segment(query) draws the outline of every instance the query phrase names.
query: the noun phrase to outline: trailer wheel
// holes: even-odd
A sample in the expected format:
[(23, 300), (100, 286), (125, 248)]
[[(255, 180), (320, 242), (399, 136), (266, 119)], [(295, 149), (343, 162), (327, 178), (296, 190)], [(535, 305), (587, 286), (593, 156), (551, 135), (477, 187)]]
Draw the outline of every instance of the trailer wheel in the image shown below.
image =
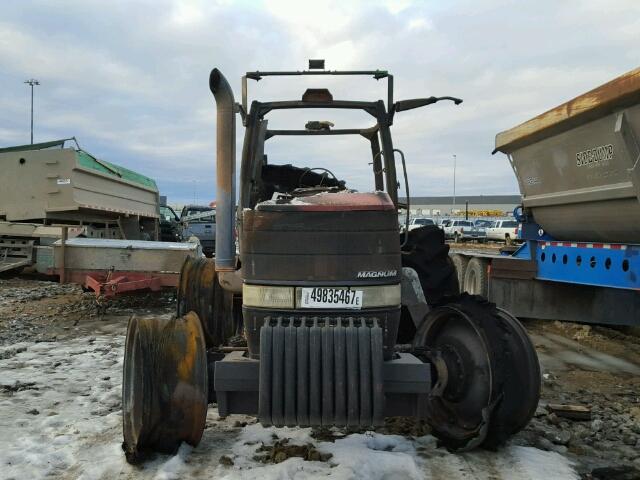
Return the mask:
[(402, 247), (402, 266), (412, 268), (417, 272), (427, 303), (431, 305), (436, 305), (448, 298), (459, 295), (459, 286), (455, 268), (449, 254), (449, 245), (445, 243), (444, 232), (438, 227), (434, 225), (429, 225), (409, 231), (407, 243)]
[(488, 262), (481, 258), (476, 257), (469, 261), (465, 271), (462, 291), (474, 295), (480, 295), (484, 297), (488, 297)]
[(459, 254), (455, 254), (451, 256), (452, 262), (456, 270), (457, 277), (459, 286), (464, 286), (464, 277), (469, 260), (466, 256)]
[(132, 317), (129, 322), (125, 346), (122, 395), (124, 451), (128, 462), (134, 464), (144, 460), (149, 452), (174, 453), (183, 441), (195, 447), (199, 442), (204, 431), (207, 408), (207, 361), (204, 337), (199, 319), (195, 313), (191, 312), (183, 317), (177, 318), (158, 317), (146, 318)]
[(430, 311), (417, 331), (414, 341), (415, 352), (434, 365), (437, 380), (426, 405), (427, 418), (433, 433), (444, 446), (454, 451), (464, 451), (480, 446), (495, 448), (526, 425), (535, 411), (540, 396), (540, 372), (535, 350), (526, 332), (516, 319), (480, 297), (463, 294), (457, 299)]
[(234, 302), (233, 293), (225, 290), (220, 286), (215, 269), (215, 263), (214, 259), (187, 257), (182, 267), (179, 279), (177, 298), (177, 316), (182, 316), (193, 310), (201, 321), (207, 348), (217, 348), (225, 344), (235, 335), (241, 331), (241, 326), (237, 323), (242, 316), (234, 315)]

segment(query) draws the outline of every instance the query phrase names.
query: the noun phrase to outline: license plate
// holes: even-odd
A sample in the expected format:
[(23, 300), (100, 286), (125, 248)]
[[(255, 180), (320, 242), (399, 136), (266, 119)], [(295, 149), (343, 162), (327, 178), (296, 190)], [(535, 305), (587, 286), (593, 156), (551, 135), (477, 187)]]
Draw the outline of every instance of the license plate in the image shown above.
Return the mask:
[(301, 305), (302, 308), (337, 308), (360, 309), (362, 308), (363, 291), (337, 288), (321, 287), (313, 288), (302, 288)]

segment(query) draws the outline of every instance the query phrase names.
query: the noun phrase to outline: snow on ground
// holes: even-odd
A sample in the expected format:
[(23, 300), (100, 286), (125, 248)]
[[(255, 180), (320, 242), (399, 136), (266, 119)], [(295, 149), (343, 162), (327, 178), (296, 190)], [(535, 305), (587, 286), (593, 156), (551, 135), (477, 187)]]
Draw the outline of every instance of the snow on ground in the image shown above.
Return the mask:
[[(372, 432), (351, 435), (333, 442), (316, 442), (310, 435), (311, 429), (265, 428), (255, 424), (244, 428), (239, 440), (233, 445), (230, 456), (234, 461), (234, 466), (229, 468), (219, 467), (217, 473), (225, 480), (247, 479), (270, 480), (328, 478), (337, 480), (358, 479), (366, 480), (417, 479), (443, 480), (447, 479), (510, 480), (575, 480), (579, 478), (566, 458), (556, 453), (543, 451), (529, 447), (509, 446), (498, 453), (483, 451), (460, 454), (452, 454), (437, 446), (435, 437), (427, 436), (411, 440), (395, 435), (382, 435)], [(280, 439), (289, 438), (292, 444), (314, 443), (320, 452), (334, 454), (328, 462), (306, 462), (299, 458), (291, 458), (279, 464), (271, 465), (261, 465), (252, 459), (261, 443), (273, 442), (274, 435)]]
[[(312, 439), (310, 429), (265, 428), (255, 424), (241, 428), (234, 426), (238, 417), (220, 420), (215, 409), (210, 409), (202, 442), (196, 449), (184, 445), (175, 456), (158, 456), (141, 467), (128, 466), (121, 450), (121, 426), (120, 397), (123, 344), (123, 336), (119, 334), (101, 334), (55, 342), (24, 342), (0, 348), (0, 479), (152, 479), (156, 480), (217, 478), (274, 480), (322, 478), (341, 479), (443, 479), (566, 480), (578, 478), (568, 461), (558, 454), (527, 447), (508, 447), (497, 453), (481, 451), (455, 455), (438, 448), (433, 437), (427, 436), (412, 440), (399, 436), (374, 433), (354, 434), (329, 443)], [(327, 462), (307, 461), (294, 457), (278, 464), (265, 465), (253, 459), (262, 443), (273, 443), (274, 435), (293, 444), (313, 443), (319, 452), (333, 454)], [(234, 466), (223, 466), (218, 461), (223, 454), (233, 459)]]

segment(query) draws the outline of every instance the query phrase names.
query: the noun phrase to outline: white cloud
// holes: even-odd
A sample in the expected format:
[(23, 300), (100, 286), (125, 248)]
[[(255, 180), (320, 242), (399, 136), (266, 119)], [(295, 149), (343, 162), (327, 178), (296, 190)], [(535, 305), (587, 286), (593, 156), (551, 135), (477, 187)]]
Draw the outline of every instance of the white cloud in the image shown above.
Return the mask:
[(5, 70), (20, 71), (39, 79), (56, 80), (87, 89), (115, 91), (143, 95), (152, 92), (153, 81), (148, 74), (131, 63), (127, 63), (124, 58), (119, 58), (98, 48), (90, 48), (76, 39), (61, 37), (45, 32), (34, 34), (25, 33), (19, 26), (3, 22), (0, 26), (0, 60)]
[[(451, 154), (459, 155), (457, 189), (462, 193), (511, 193), (517, 191), (516, 181), (504, 156), (490, 156), (495, 134), (637, 66), (636, 45), (640, 44), (640, 3), (635, 1), (523, 2), (509, 0), (434, 2), (399, 0), (302, 2), (290, 0), (239, 1), (173, 0), (114, 2), (62, 0), (53, 4), (31, 1), (4, 5), (0, 28), (0, 145), (22, 143), (28, 139), (28, 90), (21, 81), (32, 76), (43, 82), (36, 90), (36, 141), (77, 135), (85, 149), (159, 179), (161, 190), (177, 201), (192, 199), (193, 178), (201, 179), (202, 191), (214, 191), (215, 106), (206, 81), (212, 66), (222, 68), (240, 98), (239, 76), (249, 69), (305, 69), (307, 58), (325, 58), (329, 69), (388, 68), (395, 75), (396, 99), (438, 95), (462, 96), (464, 102), (459, 108), (447, 103), (396, 115), (393, 143), (407, 154), (413, 194), (450, 194), (452, 179)], [(268, 143), (270, 162), (300, 162), (332, 168), (360, 189), (369, 185), (367, 143), (334, 139), (325, 145), (300, 140)], [(250, 98), (272, 99), (299, 98), (306, 87), (329, 87), (336, 98), (385, 99), (385, 83), (367, 79), (322, 78), (251, 81)], [(271, 126), (301, 127), (309, 119), (333, 119), (338, 127), (369, 125), (372, 118), (332, 112), (297, 112), (289, 117), (273, 115)]]
[(432, 28), (432, 23), (427, 19), (423, 17), (416, 17), (418, 18), (413, 18), (409, 20), (408, 25), (409, 30), (417, 30), (428, 29)]
[(384, 3), (389, 12), (395, 15), (405, 10), (413, 3), (409, 0), (386, 0)]

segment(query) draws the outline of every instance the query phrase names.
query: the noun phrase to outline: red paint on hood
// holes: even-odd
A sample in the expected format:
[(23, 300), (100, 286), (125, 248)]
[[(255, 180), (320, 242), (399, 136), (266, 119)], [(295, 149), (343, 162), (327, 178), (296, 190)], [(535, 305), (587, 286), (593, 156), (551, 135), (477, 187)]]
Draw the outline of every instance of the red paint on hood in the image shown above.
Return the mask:
[(383, 192), (368, 193), (346, 192), (339, 192), (337, 193), (322, 193), (308, 196), (282, 200), (273, 200), (261, 203), (256, 206), (256, 210), (261, 211), (317, 211), (321, 212), (334, 211), (380, 211), (395, 210), (395, 207), (387, 193)]

